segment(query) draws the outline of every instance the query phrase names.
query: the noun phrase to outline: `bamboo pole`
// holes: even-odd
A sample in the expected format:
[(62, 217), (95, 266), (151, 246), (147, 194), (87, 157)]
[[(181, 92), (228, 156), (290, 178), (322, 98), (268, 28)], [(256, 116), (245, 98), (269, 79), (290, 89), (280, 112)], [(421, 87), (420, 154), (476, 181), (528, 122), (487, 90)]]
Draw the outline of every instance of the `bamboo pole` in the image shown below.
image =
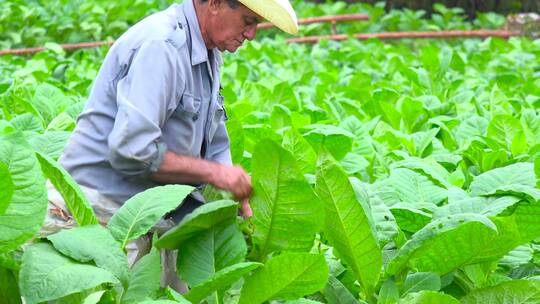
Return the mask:
[[(332, 23), (332, 33), (337, 34), (336, 28), (335, 26), (336, 22), (352, 21), (365, 20), (369, 20), (369, 16), (364, 14), (343, 14), (345, 15), (326, 16), (314, 17), (299, 19), (298, 22), (300, 25), (304, 25), (316, 23), (328, 22)], [(71, 44), (65, 44), (61, 45), (64, 50), (72, 50), (98, 47), (106, 45), (112, 45), (115, 41), (102, 41), (98, 42), (91, 42)], [(47, 49), (44, 47), (37, 47), (33, 48), (18, 49), (4, 50), (0, 50), (0, 56), (7, 55), (19, 55), (37, 53)], [(262, 23), (258, 25), (258, 29), (268, 29), (275, 26), (271, 23)]]
[[(108, 45), (108, 46), (112, 45), (115, 41), (101, 41), (99, 42), (90, 42), (71, 44), (62, 44), (61, 47), (65, 50), (74, 50), (88, 48), (93, 48)], [(33, 48), (18, 49), (4, 50), (0, 50), (0, 56), (7, 55), (19, 55), (37, 53), (47, 49), (44, 47), (37, 47)]]
[(519, 32), (498, 30), (497, 31), (489, 30), (472, 30), (468, 31), (445, 31), (433, 32), (435, 31), (427, 32), (388, 32), (372, 33), (354, 34), (350, 36), (346, 35), (311, 36), (290, 39), (286, 40), (289, 43), (317, 43), (321, 40), (328, 40), (341, 41), (346, 40), (350, 37), (362, 40), (370, 39), (374, 38), (379, 39), (402, 39), (411, 38), (415, 39), (426, 38), (484, 38), (493, 37), (508, 38), (521, 35)]
[[(351, 35), (351, 37), (362, 40), (374, 38), (383, 39), (425, 38), (458, 38), (462, 37), (469, 38), (483, 38), (494, 37), (507, 38), (520, 35), (520, 33), (515, 31), (510, 31), (500, 30), (496, 31), (486, 30), (473, 30), (471, 31), (451, 31), (429, 32), (392, 32), (370, 33), (357, 34)], [(335, 35), (321, 36), (311, 36), (289, 39), (286, 41), (289, 43), (317, 43), (321, 40), (328, 40), (341, 41), (349, 39), (348, 35)], [(101, 41), (99, 42), (91, 42), (71, 44), (65, 44), (61, 45), (64, 50), (74, 50), (88, 48), (93, 48), (108, 45), (112, 45), (115, 41)], [(35, 47), (37, 48), (16, 49), (0, 51), (0, 56), (7, 55), (19, 55), (37, 53), (45, 50), (47, 48), (41, 47)]]

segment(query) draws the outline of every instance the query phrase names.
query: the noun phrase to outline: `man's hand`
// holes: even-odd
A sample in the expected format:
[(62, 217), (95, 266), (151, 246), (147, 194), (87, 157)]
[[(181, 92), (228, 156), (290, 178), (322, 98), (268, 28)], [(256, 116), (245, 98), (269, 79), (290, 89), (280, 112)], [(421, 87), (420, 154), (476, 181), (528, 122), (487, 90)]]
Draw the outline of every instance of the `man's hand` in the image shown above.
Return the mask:
[(238, 201), (241, 202), (241, 207), (242, 213), (245, 218), (251, 217), (253, 213), (249, 203), (249, 198), (252, 191), (251, 182), (251, 178), (240, 166), (230, 167), (231, 166), (218, 165), (218, 167), (211, 179), (210, 184), (218, 188), (231, 192)]
[(236, 166), (232, 166), (220, 165), (216, 164), (215, 170), (210, 178), (209, 183), (218, 188), (224, 190), (231, 192), (238, 201), (241, 201), (248, 198), (251, 194), (252, 189), (251, 186), (251, 179), (249, 175), (240, 167)]
[(240, 166), (229, 166), (205, 160), (180, 155), (167, 151), (165, 154), (164, 159), (158, 171), (151, 176), (154, 181), (162, 183), (197, 184), (205, 183), (210, 184), (217, 188), (231, 192), (234, 196), (241, 204), (241, 209), (244, 217), (249, 217), (253, 214), (248, 201), (252, 191), (250, 176)]

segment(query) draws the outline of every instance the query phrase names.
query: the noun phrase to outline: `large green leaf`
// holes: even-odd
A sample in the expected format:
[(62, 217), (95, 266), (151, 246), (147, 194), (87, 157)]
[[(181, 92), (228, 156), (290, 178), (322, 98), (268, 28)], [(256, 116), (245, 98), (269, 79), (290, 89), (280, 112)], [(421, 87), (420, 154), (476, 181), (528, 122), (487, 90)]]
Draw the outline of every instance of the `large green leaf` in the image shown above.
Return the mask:
[(191, 302), (185, 299), (185, 297), (180, 294), (176, 291), (170, 287), (166, 287), (168, 288), (165, 291), (165, 292), (170, 300), (174, 300), (182, 304), (191, 304)]
[(145, 300), (137, 303), (140, 304), (177, 304), (182, 302), (179, 302), (171, 300)]
[(500, 214), (508, 208), (517, 204), (522, 201), (519, 197), (513, 196), (502, 196), (497, 198), (486, 198), (482, 197), (466, 198), (462, 200), (453, 202), (435, 209), (433, 216), (435, 218), (442, 218), (450, 215), (471, 213), (480, 214), (488, 216), (495, 216)]
[(509, 208), (523, 201), (519, 197), (511, 196), (503, 196), (495, 199), (488, 200), (487, 206), (484, 207), (481, 213), (485, 215), (492, 216), (498, 215), (502, 213)]
[(43, 154), (36, 152), (37, 158), (45, 175), (59, 192), (61, 194), (68, 209), (79, 226), (90, 225), (98, 223), (98, 221), (90, 204), (79, 186), (66, 170), (54, 160)]
[(92, 265), (78, 263), (71, 259), (64, 256), (56, 251), (53, 246), (47, 243), (37, 243), (28, 247), (23, 256), (23, 261), (19, 279), (20, 283), (21, 293), (28, 304), (32, 304), (56, 299), (74, 293), (93, 288), (104, 283), (119, 283), (115, 276), (108, 271)]
[(532, 247), (528, 244), (524, 245), (518, 247), (510, 252), (498, 261), (498, 265), (504, 266), (511, 269), (524, 265), (530, 262), (533, 258), (534, 251)]
[(324, 296), (329, 304), (339, 304), (343, 303), (352, 304), (358, 304), (359, 302), (355, 297), (338, 279), (333, 276), (329, 276), (328, 281), (323, 291)]
[(532, 146), (540, 141), (540, 121), (539, 116), (534, 109), (524, 109), (521, 113), (521, 118), (520, 120), (529, 145)]
[(0, 267), (0, 298), (2, 299), (2, 303), (7, 304), (20, 304), (22, 303), (18, 285), (16, 277), (12, 270)]
[(146, 255), (136, 262), (131, 271), (131, 276), (129, 282), (129, 286), (126, 292), (122, 296), (122, 303), (137, 303), (141, 300), (151, 295), (159, 289), (160, 285), (161, 266), (160, 261), (160, 251), (153, 247), (149, 254)]
[(66, 113), (62, 112), (51, 120), (49, 124), (47, 125), (46, 132), (53, 131), (71, 131), (75, 128), (76, 124), (75, 120)]
[(460, 146), (467, 146), (465, 145), (476, 137), (483, 136), (486, 134), (489, 122), (486, 118), (478, 116), (473, 116), (463, 120), (457, 127), (452, 130), (454, 135)]
[(435, 161), (431, 159), (423, 159), (412, 157), (392, 164), (390, 168), (406, 168), (422, 174), (429, 178), (433, 182), (438, 186), (446, 188), (450, 188), (450, 183), (448, 182), (449, 174), (444, 167)]
[(413, 132), (417, 130), (421, 125), (427, 121), (428, 117), (423, 104), (420, 100), (411, 98), (407, 96), (398, 101), (399, 106), (399, 110), (402, 114), (401, 117), (402, 121), (406, 127), (409, 132)]
[(44, 121), (46, 125), (68, 105), (72, 101), (66, 97), (60, 89), (50, 84), (44, 82), (36, 87), (35, 93), (32, 100), (32, 105), (38, 110)]
[(523, 133), (522, 128), (520, 121), (516, 118), (510, 115), (497, 115), (492, 118), (489, 125), (487, 129), (487, 136), (492, 139), (507, 147), (511, 146), (513, 140), (519, 132)]
[(319, 151), (322, 147), (332, 154), (332, 156), (338, 160), (341, 160), (352, 148), (352, 140), (355, 136), (342, 128), (330, 125), (318, 124), (307, 126), (310, 130), (303, 135), (306, 139), (313, 147), (315, 151)]
[(283, 139), (283, 147), (292, 153), (295, 158), (300, 169), (302, 173), (315, 173), (316, 167), (317, 155), (310, 144), (302, 136), (296, 129), (292, 128), (284, 132)]
[(403, 270), (406, 266), (417, 271), (435, 272), (441, 275), (446, 273), (458, 267), (471, 262), (497, 235), (497, 228), (494, 223), (484, 216), (473, 214), (459, 214), (440, 219), (434, 220), (419, 231), (408, 241), (401, 247), (396, 257), (387, 265), (387, 272), (390, 274), (395, 274)]
[(426, 150), (432, 143), (439, 132), (440, 130), (439, 128), (435, 128), (433, 129), (428, 130), (430, 131), (418, 132), (417, 132), (411, 135), (414, 141), (415, 147), (415, 155), (421, 157), (422, 157), (426, 154)]
[(316, 184), (316, 190), (323, 203), (326, 216), (324, 223), (324, 233), (341, 258), (353, 271), (368, 293), (372, 290), (378, 281), (382, 265), (382, 254), (377, 242), (375, 231), (372, 231), (367, 214), (368, 210), (364, 209), (358, 200), (346, 174), (328, 154), (322, 154), (319, 161)]
[(419, 203), (428, 203), (437, 204), (447, 198), (447, 190), (441, 187), (437, 186), (427, 177), (411, 170), (402, 168), (399, 168), (392, 171), (390, 176), (387, 181), (391, 186), (400, 200), (404, 202)]
[(394, 304), (398, 302), (400, 296), (399, 294), (399, 290), (396, 284), (392, 278), (386, 280), (382, 285), (379, 291), (377, 304)]
[(193, 212), (185, 216), (183, 220), (175, 227), (164, 234), (155, 244), (159, 248), (178, 249), (182, 246), (184, 242), (195, 236), (199, 235), (214, 226), (226, 221), (236, 218), (237, 211), (238, 207), (238, 203), (228, 200), (222, 200), (209, 203), (203, 205), (194, 210)]
[(439, 276), (435, 273), (429, 272), (418, 272), (416, 273), (412, 273), (408, 275), (402, 287), (402, 295), (406, 295), (410, 293), (417, 292), (424, 290), (440, 291), (441, 285), (441, 280)]
[(2, 215), (6, 210), (11, 202), (13, 196), (14, 190), (14, 185), (9, 171), (9, 167), (4, 163), (0, 162), (0, 187), (2, 191), (0, 194), (0, 215)]
[(98, 225), (93, 225), (89, 226), (84, 226), (62, 231), (47, 237), (53, 244), (54, 247), (63, 254), (81, 262), (88, 262), (93, 261), (99, 267), (108, 270), (112, 273), (126, 286), (129, 278), (129, 268), (127, 258), (121, 249), (119, 244), (111, 235), (108, 230)]
[(244, 133), (241, 121), (233, 116), (227, 121), (226, 125), (229, 137), (231, 138), (231, 144), (230, 148), (231, 152), (231, 157), (234, 164), (241, 164), (242, 162), (244, 151)]
[(369, 113), (372, 117), (381, 116), (381, 118), (393, 127), (398, 129), (401, 121), (401, 116), (396, 107), (396, 102), (399, 97), (399, 95), (394, 89), (390, 88), (381, 88), (373, 91), (373, 96), (371, 100), (364, 104), (364, 110)]
[(252, 235), (253, 245), (252, 257), (257, 260), (264, 260), (268, 254), (276, 250), (299, 251), (307, 251), (312, 247), (315, 234), (319, 229), (321, 222), (320, 204), (317, 197), (299, 169), (291, 153), (287, 151), (274, 142), (267, 140), (263, 140), (256, 147), (252, 159), (254, 195), (251, 200), (251, 204), (254, 214), (252, 221), (256, 229)]
[(536, 188), (529, 186), (518, 184), (514, 184), (512, 185), (502, 186), (498, 188), (493, 192), (488, 194), (490, 195), (492, 194), (498, 196), (502, 196), (511, 195), (528, 201), (534, 203), (540, 201), (540, 190)]
[(251, 262), (244, 262), (224, 268), (217, 272), (205, 281), (198, 285), (193, 287), (185, 296), (186, 299), (194, 303), (198, 303), (208, 296), (217, 291), (218, 292), (225, 290), (245, 275), (255, 269), (259, 268), (263, 264)]
[(245, 280), (241, 293), (239, 304), (256, 304), (275, 299), (292, 300), (313, 293), (322, 289), (326, 284), (328, 277), (328, 267), (323, 256), (318, 254), (298, 253), (285, 253), (269, 260), (263, 268), (257, 271)]
[(369, 199), (369, 201), (371, 207), (371, 211), (376, 230), (377, 230), (377, 237), (382, 248), (383, 244), (385, 244), (390, 242), (400, 233), (398, 225), (394, 216), (388, 207), (384, 203), (382, 200), (377, 197), (373, 197)]
[(153, 188), (138, 194), (126, 201), (122, 207), (113, 215), (108, 224), (108, 228), (115, 239), (121, 242), (123, 249), (129, 241), (135, 239), (144, 234), (164, 216), (168, 212), (181, 205), (184, 199), (194, 188), (189, 186), (179, 185), (168, 185)]
[(518, 185), (535, 187), (537, 181), (533, 163), (517, 163), (501, 168), (494, 169), (477, 176), (472, 182), (470, 187), (472, 195), (487, 195), (495, 193), (496, 190), (503, 187), (511, 185)]
[(350, 175), (355, 175), (353, 174), (359, 173), (366, 169), (369, 165), (369, 161), (366, 160), (362, 155), (354, 153), (348, 153), (340, 162), (345, 172)]
[(445, 205), (441, 206), (434, 210), (433, 217), (436, 218), (442, 218), (453, 214), (474, 213), (479, 214), (483, 214), (483, 210), (488, 207), (488, 203), (486, 198), (478, 197), (473, 198), (466, 198), (462, 200), (457, 201), (453, 201)]
[(30, 113), (23, 113), (25, 114), (18, 115), (11, 120), (10, 121), (11, 124), (17, 129), (22, 132), (33, 132), (42, 133), (44, 130), (42, 123), (36, 116)]
[(433, 291), (425, 290), (427, 291), (421, 291), (417, 293), (413, 293), (409, 294), (398, 302), (400, 304), (436, 304), (434, 303), (441, 304), (459, 304), (460, 302), (452, 296), (437, 292)]
[(229, 266), (240, 262), (244, 260), (247, 252), (247, 245), (236, 221), (232, 219), (210, 227), (206, 230), (199, 233), (186, 241), (179, 249), (177, 262), (180, 275), (191, 287), (200, 284), (210, 278), (217, 272)]
[(321, 302), (304, 298), (298, 298), (300, 299), (285, 301), (284, 304), (321, 304), (324, 302)]
[(535, 304), (540, 303), (540, 281), (517, 280), (513, 281), (505, 282), (498, 285), (481, 289), (475, 290), (465, 296), (461, 300), (461, 304), (485, 304), (483, 303), (498, 304), (516, 303), (525, 304)]
[(0, 135), (0, 162), (8, 166), (14, 188), (11, 201), (4, 214), (0, 216), (0, 253), (9, 251), (16, 248), (32, 237), (40, 228), (45, 218), (45, 214), (47, 209), (47, 196), (45, 184), (45, 180), (42, 175), (38, 162), (31, 147), (25, 142), (21, 133), (17, 132), (4, 135)]
[(429, 213), (410, 207), (409, 208), (410, 204), (404, 203), (400, 203), (391, 207), (390, 210), (394, 217), (398, 225), (401, 230), (414, 233), (422, 228), (426, 225), (431, 221), (432, 217)]
[(104, 290), (100, 290), (102, 291), (97, 291), (92, 293), (86, 297), (82, 303), (83, 304), (98, 304), (101, 299), (103, 295), (106, 291)]
[(521, 202), (516, 208), (513, 214), (515, 218), (515, 222), (518, 228), (521, 238), (522, 242), (528, 242), (540, 237), (540, 202), (533, 203)]
[(64, 131), (50, 131), (43, 134), (40, 134), (29, 139), (29, 141), (34, 149), (36, 151), (48, 156), (52, 159), (57, 160), (61, 154), (72, 132)]

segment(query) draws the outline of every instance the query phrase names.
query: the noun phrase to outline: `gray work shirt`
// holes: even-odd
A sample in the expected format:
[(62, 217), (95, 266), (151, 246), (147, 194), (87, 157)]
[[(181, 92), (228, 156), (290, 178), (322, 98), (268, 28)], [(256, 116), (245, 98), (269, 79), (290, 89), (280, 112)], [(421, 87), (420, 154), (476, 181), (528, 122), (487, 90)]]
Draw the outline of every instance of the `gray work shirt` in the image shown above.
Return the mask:
[(158, 185), (150, 179), (149, 175), (158, 170), (166, 150), (182, 155), (212, 160), (224, 164), (231, 164), (228, 135), (224, 124), (226, 116), (223, 106), (223, 98), (219, 95), (220, 83), (219, 69), (222, 62), (220, 53), (217, 49), (207, 50), (200, 29), (192, 0), (187, 0), (182, 5), (175, 4), (163, 11), (150, 16), (133, 26), (116, 41), (108, 53), (92, 88), (87, 105), (77, 120), (77, 125), (60, 160), (61, 164), (68, 170), (77, 182), (121, 203), (138, 193)]

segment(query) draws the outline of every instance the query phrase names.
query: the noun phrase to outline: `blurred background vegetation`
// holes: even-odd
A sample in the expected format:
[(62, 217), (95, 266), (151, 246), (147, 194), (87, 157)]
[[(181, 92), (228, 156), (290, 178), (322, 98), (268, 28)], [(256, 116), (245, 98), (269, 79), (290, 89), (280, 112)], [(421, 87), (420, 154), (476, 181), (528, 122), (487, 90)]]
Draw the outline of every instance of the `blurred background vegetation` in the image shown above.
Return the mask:
[[(459, 7), (465, 10), (470, 19), (475, 18), (478, 12), (494, 12), (504, 14), (523, 12), (540, 12), (540, 0), (447, 0), (443, 1), (437, 0), (384, 0), (385, 8), (387, 12), (393, 9), (400, 9), (405, 8), (417, 10), (425, 10), (429, 17), (433, 12), (433, 4), (438, 3), (442, 4), (448, 7)], [(344, 0), (347, 2), (352, 3), (356, 3), (360, 2), (364, 3), (375, 4), (381, 0)], [(327, 2), (335, 2), (337, 1), (321, 0), (312, 0), (310, 1), (320, 3)]]

